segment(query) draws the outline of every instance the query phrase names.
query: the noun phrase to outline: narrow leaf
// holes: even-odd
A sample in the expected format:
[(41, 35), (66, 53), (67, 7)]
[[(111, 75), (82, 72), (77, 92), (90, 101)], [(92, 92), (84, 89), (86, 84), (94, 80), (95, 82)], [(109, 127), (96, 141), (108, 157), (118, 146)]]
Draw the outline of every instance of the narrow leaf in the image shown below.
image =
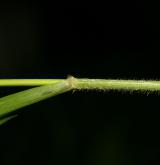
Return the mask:
[(11, 119), (17, 117), (19, 115), (15, 115), (7, 117), (6, 117), (2, 119), (0, 119), (0, 125), (4, 124), (5, 123)]
[(55, 84), (45, 85), (38, 87), (33, 88), (7, 96), (0, 98), (0, 118), (11, 112), (13, 112), (18, 109), (29, 105), (40, 101), (51, 97), (68, 91), (71, 90), (71, 87), (68, 81), (63, 81)]

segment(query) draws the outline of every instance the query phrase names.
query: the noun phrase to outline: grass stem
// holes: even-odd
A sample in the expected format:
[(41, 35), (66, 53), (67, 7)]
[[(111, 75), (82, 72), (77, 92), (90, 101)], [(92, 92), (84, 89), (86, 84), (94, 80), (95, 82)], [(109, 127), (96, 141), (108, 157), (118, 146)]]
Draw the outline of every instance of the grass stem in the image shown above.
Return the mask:
[(144, 80), (122, 80), (114, 79), (91, 79), (83, 78), (85, 79), (69, 77), (66, 81), (66, 79), (0, 79), (0, 86), (37, 86), (53, 84), (60, 82), (69, 81), (72, 86), (73, 89), (74, 87), (74, 90), (81, 90), (85, 89), (90, 90), (96, 89), (103, 90), (139, 90), (156, 91), (160, 91), (160, 81)]

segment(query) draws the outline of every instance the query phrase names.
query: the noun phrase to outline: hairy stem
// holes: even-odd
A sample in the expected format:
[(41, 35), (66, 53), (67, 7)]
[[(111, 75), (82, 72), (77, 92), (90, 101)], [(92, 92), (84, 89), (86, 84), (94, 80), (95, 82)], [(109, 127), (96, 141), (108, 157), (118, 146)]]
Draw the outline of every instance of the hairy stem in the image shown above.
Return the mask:
[(110, 89), (117, 90), (139, 90), (156, 91), (160, 91), (160, 81), (139, 80), (125, 80), (101, 79), (88, 79), (84, 78), (84, 79), (75, 78), (71, 76), (66, 80), (67, 79), (0, 79), (0, 86), (37, 86), (53, 84), (60, 82), (63, 82), (68, 81), (73, 90), (81, 90), (85, 89), (90, 90), (96, 89), (105, 90), (112, 90)]
[(95, 79), (79, 79), (78, 81), (77, 79), (76, 89), (92, 89), (109, 90), (130, 90), (128, 91), (136, 90), (140, 90), (155, 91), (159, 91), (160, 89), (160, 81), (153, 81), (131, 80), (115, 80), (107, 79), (109, 80)]

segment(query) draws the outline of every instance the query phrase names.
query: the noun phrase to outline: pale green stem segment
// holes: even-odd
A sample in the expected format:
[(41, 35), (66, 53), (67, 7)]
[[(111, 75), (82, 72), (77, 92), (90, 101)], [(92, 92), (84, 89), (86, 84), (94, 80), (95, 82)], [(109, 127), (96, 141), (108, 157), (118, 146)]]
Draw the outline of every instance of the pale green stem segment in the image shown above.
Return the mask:
[(92, 89), (109, 90), (127, 90), (132, 91), (136, 90), (149, 91), (159, 91), (160, 89), (160, 81), (154, 81), (136, 80), (113, 80), (107, 79), (109, 80), (97, 79), (77, 79), (76, 82), (75, 89), (88, 89), (88, 90)]
[(61, 94), (68, 91), (72, 89), (71, 84), (70, 85), (69, 81), (64, 81), (62, 82), (61, 82), (53, 84), (45, 85), (38, 87), (37, 87), (20, 92), (7, 96), (0, 98), (0, 117), (2, 117), (5, 115), (18, 109), (26, 106), (40, 101), (51, 97), (56, 95)]
[[(72, 77), (70, 77), (71, 83), (75, 90), (78, 89), (86, 89), (90, 90), (94, 89), (109, 90), (111, 89), (116, 90), (142, 90), (155, 91), (159, 91), (160, 89), (160, 81), (139, 80), (124, 80), (100, 79), (80, 79)], [(59, 82), (64, 82), (67, 80), (65, 79), (0, 79), (0, 86), (37, 86), (44, 85), (55, 84)]]

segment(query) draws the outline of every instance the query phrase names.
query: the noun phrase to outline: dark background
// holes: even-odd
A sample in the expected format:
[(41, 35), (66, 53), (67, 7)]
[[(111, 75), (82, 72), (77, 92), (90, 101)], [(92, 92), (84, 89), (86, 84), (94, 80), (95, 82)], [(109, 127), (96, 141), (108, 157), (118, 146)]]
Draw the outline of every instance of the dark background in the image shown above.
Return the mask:
[[(78, 77), (85, 78), (142, 79), (159, 79), (160, 75), (159, 62), (159, 55), (160, 51), (159, 46), (160, 41), (159, 36), (159, 21), (158, 8), (153, 8), (152, 4), (144, 5), (144, 1), (139, 0), (135, 1), (110, 1), (105, 4), (89, 3), (68, 3), (54, 4), (48, 1), (41, 3), (32, 3), (23, 1), (23, 3), (0, 3), (0, 78), (66, 78), (68, 74)], [(139, 165), (158, 164), (160, 151), (159, 132), (160, 121), (159, 120), (159, 93), (121, 92), (114, 91), (100, 92), (90, 92), (85, 91), (74, 93), (70, 92), (33, 105), (19, 110), (20, 116), (0, 127), (0, 165), (23, 165), (34, 164), (59, 165), (63, 164), (78, 165)], [(0, 97), (9, 94), (28, 88), (0, 88)]]

